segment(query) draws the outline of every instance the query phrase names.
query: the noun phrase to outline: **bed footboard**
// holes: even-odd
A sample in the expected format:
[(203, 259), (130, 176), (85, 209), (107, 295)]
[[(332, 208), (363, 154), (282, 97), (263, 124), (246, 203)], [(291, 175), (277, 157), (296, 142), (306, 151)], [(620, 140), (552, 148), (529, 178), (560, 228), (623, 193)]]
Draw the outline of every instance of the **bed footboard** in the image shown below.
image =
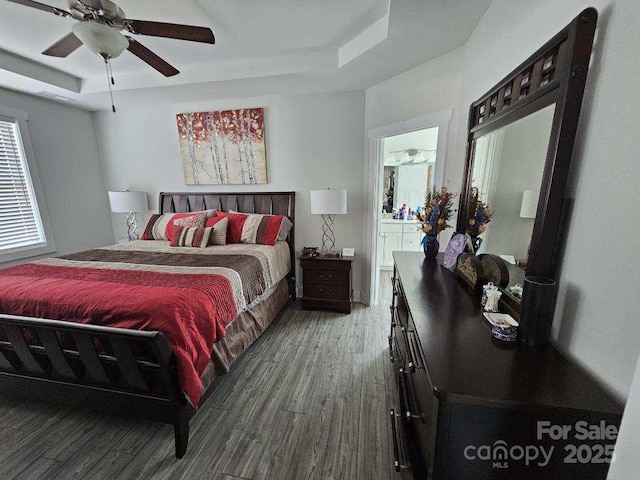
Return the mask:
[(176, 362), (165, 335), (160, 332), (129, 330), (77, 323), (0, 314), (0, 394), (11, 395), (97, 409), (116, 414), (127, 414), (174, 425), (176, 458), (182, 458), (186, 452), (189, 433), (189, 420), (195, 411), (187, 402), (178, 384)]

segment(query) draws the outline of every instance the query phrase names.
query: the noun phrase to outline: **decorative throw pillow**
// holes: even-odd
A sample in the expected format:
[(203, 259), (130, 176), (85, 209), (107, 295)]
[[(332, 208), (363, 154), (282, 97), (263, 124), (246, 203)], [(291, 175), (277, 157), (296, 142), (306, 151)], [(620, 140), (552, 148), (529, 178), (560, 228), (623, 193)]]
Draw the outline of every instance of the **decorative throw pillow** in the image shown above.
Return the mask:
[(182, 247), (193, 247), (204, 248), (208, 245), (212, 228), (194, 227), (188, 227), (177, 225), (174, 228), (170, 245), (173, 247), (177, 246)]
[(203, 228), (206, 216), (202, 213), (195, 214), (191, 212), (187, 213), (173, 213), (160, 215), (154, 213), (149, 220), (141, 237), (142, 240), (172, 240), (174, 223), (179, 220), (181, 225), (180, 226), (198, 227)]
[(289, 233), (293, 226), (293, 224), (289, 219), (288, 217), (284, 216), (283, 217), (282, 222), (278, 235), (277, 240), (286, 241)]
[(227, 235), (228, 223), (229, 221), (227, 217), (216, 217), (212, 218), (209, 218), (206, 220), (205, 227), (212, 229), (211, 234), (209, 238), (209, 245), (226, 245), (227, 241)]
[(208, 210), (201, 211), (195, 212), (191, 212), (194, 214), (204, 214), (208, 220), (209, 217), (210, 218), (215, 218), (217, 215), (217, 210), (215, 209), (210, 209)]
[(240, 235), (240, 243), (260, 243), (264, 245), (275, 245), (277, 240), (286, 240), (289, 233), (293, 225), (289, 219), (282, 215), (272, 215), (252, 213), (241, 213), (230, 210), (228, 215), (243, 215), (247, 218), (242, 222), (242, 231)]
[(244, 224), (247, 219), (248, 215), (240, 213), (234, 213), (218, 212), (219, 217), (228, 217), (228, 223), (226, 239), (226, 244), (235, 243), (242, 243), (242, 233)]

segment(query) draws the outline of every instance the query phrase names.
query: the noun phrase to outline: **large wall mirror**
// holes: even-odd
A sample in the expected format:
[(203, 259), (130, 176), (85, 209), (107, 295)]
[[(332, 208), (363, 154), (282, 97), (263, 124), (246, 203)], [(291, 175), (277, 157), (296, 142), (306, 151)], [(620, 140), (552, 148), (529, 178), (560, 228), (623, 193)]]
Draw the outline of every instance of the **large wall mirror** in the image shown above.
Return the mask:
[(483, 242), (478, 252), (499, 255), (508, 262), (509, 284), (503, 291), (504, 302), (511, 314), (519, 315), (519, 297), (510, 293), (510, 286), (523, 281), (525, 275), (554, 276), (563, 234), (562, 227), (565, 205), (565, 190), (597, 20), (597, 10), (590, 8), (585, 10), (566, 27), (471, 106), (466, 166), (458, 219), (458, 231), (465, 232), (471, 194), (477, 191), (495, 214), (482, 236)]

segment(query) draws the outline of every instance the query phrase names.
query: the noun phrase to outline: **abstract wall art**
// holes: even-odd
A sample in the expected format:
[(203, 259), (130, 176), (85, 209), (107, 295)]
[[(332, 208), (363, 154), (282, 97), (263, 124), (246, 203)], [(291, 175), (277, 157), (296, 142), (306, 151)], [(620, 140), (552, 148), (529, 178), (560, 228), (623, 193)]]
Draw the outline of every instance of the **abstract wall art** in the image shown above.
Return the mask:
[(188, 185), (206, 185), (217, 184), (221, 185), (256, 184), (267, 184), (267, 176), (264, 119), (263, 107), (233, 110), (187, 113), (177, 114), (177, 122), (185, 182)]

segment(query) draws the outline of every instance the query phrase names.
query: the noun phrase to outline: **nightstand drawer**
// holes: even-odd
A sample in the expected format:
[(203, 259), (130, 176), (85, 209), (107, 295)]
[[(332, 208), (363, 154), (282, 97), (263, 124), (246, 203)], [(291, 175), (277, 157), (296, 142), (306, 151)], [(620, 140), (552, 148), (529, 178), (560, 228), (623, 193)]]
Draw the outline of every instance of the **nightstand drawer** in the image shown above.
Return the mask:
[(324, 270), (316, 269), (305, 270), (304, 282), (305, 284), (310, 283), (321, 285), (342, 286), (347, 286), (349, 282), (349, 272), (347, 271)]
[(321, 285), (304, 282), (304, 297), (326, 299), (349, 300), (350, 297), (347, 285)]

